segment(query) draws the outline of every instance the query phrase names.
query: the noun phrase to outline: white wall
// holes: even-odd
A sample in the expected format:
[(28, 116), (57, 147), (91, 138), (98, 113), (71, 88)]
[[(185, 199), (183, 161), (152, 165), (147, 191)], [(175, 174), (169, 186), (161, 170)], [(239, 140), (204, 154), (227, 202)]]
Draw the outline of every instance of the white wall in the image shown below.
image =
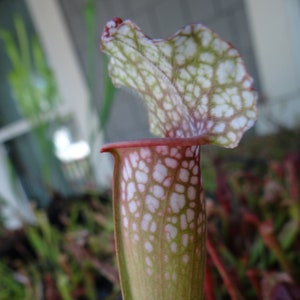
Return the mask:
[(300, 59), (299, 55), (300, 51), (300, 9), (298, 0), (246, 0), (246, 5), (252, 36), (262, 88), (262, 102), (259, 108), (259, 118), (257, 124), (257, 128), (258, 132), (263, 134), (275, 131), (279, 126), (291, 127), (300, 125)]

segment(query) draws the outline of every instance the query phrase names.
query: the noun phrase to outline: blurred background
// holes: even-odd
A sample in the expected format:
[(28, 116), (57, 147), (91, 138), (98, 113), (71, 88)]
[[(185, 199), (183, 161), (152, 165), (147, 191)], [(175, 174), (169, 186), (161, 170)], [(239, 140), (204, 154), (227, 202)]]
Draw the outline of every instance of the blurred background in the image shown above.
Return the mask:
[[(294, 141), (300, 139), (297, 135), (300, 119), (300, 0), (71, 0), (0, 0), (0, 194), (3, 228), (17, 229), (29, 223), (36, 223), (37, 217), (34, 210), (51, 207), (50, 215), (71, 198), (90, 203), (97, 199), (94, 218), (111, 233), (112, 224), (103, 223), (103, 207), (99, 208), (99, 198), (110, 201), (110, 185), (112, 170), (112, 161), (108, 156), (98, 154), (102, 143), (146, 137), (150, 137), (145, 107), (134, 94), (122, 89), (114, 90), (107, 73), (107, 59), (99, 50), (101, 33), (106, 22), (114, 17), (134, 20), (148, 36), (165, 39), (186, 23), (199, 22), (209, 27), (231, 43), (239, 50), (254, 81), (255, 88), (259, 93), (259, 118), (250, 136), (259, 138), (252, 144), (265, 148), (264, 137), (276, 136), (287, 130)], [(286, 144), (276, 142), (276, 147), (285, 148)]]

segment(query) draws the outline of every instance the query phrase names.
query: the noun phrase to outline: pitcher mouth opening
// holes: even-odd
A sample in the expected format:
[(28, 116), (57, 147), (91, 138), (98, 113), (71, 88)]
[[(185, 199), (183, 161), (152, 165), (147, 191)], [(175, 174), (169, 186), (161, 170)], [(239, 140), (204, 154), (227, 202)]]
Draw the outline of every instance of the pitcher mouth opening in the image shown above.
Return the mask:
[(184, 138), (155, 138), (136, 140), (125, 141), (119, 142), (109, 143), (103, 146), (100, 150), (101, 153), (108, 152), (109, 152), (114, 149), (127, 148), (145, 147), (166, 146), (181, 146), (185, 147), (190, 146), (201, 146), (205, 145), (210, 144), (209, 136), (196, 136), (198, 137)]

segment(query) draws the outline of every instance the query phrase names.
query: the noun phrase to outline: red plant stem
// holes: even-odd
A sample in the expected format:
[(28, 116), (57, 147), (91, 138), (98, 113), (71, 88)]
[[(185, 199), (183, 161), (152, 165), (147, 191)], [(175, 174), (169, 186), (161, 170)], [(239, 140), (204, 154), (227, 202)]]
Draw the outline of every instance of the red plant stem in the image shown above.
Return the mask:
[(266, 245), (275, 256), (277, 259), (282, 269), (289, 274), (293, 273), (292, 272), (292, 267), (287, 257), (278, 240), (274, 232), (273, 224), (269, 221), (265, 221), (260, 224), (258, 229), (261, 236), (263, 240)]
[(262, 298), (261, 281), (261, 275), (259, 270), (253, 269), (251, 269), (247, 271), (246, 274), (248, 277), (253, 287), (260, 299)]
[(118, 274), (116, 269), (109, 264), (105, 262), (100, 260), (96, 257), (92, 255), (92, 253), (86, 249), (84, 249), (74, 243), (70, 243), (67, 248), (67, 249), (74, 257), (78, 262), (83, 264), (86, 262), (84, 261), (89, 261), (102, 276), (113, 284), (115, 285), (119, 285), (119, 279)]
[(204, 288), (205, 298), (207, 300), (214, 300), (216, 299), (214, 293), (213, 275), (212, 274), (211, 266), (210, 262), (208, 262), (206, 263), (205, 276), (205, 284)]
[(284, 164), (287, 176), (286, 175), (289, 193), (289, 194), (292, 200), (295, 204), (295, 210), (296, 214), (294, 217), (298, 223), (299, 225), (300, 223), (300, 188), (298, 183), (300, 178), (299, 174), (300, 164), (300, 156), (297, 156), (291, 155)]
[(270, 251), (274, 254), (280, 265), (283, 270), (289, 274), (291, 274), (293, 269), (291, 265), (274, 232), (273, 222), (269, 221), (263, 221), (263, 222), (256, 216), (252, 213), (247, 211), (244, 215), (244, 220), (249, 223), (255, 226), (259, 233), (263, 241)]
[(44, 285), (44, 296), (45, 300), (59, 300), (60, 298), (56, 287), (56, 283), (52, 275), (48, 273), (47, 273), (43, 275)]
[(232, 300), (240, 300), (244, 299), (239, 292), (230, 279), (230, 276), (227, 271), (216, 250), (215, 251), (215, 247), (213, 244), (209, 235), (208, 233), (206, 244), (208, 253), (214, 264), (221, 276), (229, 294)]
[(261, 222), (257, 216), (252, 213), (248, 211), (246, 211), (243, 216), (243, 221), (247, 223), (251, 224), (257, 228), (259, 227)]
[(297, 162), (295, 157), (291, 156), (290, 156), (285, 163), (285, 167), (287, 175), (287, 181), (288, 181), (290, 197), (296, 202), (299, 200), (300, 191), (298, 183), (297, 173), (296, 166), (295, 166)]
[(216, 191), (217, 195), (217, 199), (221, 206), (227, 214), (230, 212), (231, 208), (231, 200), (232, 198), (230, 189), (227, 181), (227, 177), (225, 172), (224, 172), (222, 164), (222, 160), (220, 158), (215, 160), (215, 167), (217, 174), (216, 183), (217, 181), (217, 187)]

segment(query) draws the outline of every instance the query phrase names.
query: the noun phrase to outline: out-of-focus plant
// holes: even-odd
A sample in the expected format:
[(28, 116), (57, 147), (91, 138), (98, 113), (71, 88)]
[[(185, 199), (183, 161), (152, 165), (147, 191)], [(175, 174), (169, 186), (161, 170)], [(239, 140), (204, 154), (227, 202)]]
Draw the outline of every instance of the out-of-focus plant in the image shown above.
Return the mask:
[[(206, 295), (210, 299), (223, 299), (228, 292), (232, 299), (264, 299), (268, 300), (289, 299), (299, 299), (300, 293), (300, 245), (299, 206), (300, 200), (297, 188), (300, 183), (300, 166), (299, 145), (294, 141), (295, 150), (289, 146), (289, 150), (281, 148), (281, 133), (272, 137), (255, 137), (248, 140), (236, 153), (230, 154), (222, 152), (206, 153), (207, 162), (204, 166), (204, 173), (210, 175), (205, 170), (217, 160), (211, 180), (215, 181), (215, 186), (209, 192), (211, 199), (207, 199), (208, 225), (208, 257), (207, 284), (210, 288)], [(285, 139), (290, 144), (293, 140), (292, 133), (285, 132)], [(231, 207), (227, 206), (228, 194), (231, 201)], [(261, 147), (262, 143), (269, 146)]]
[(23, 287), (23, 286), (19, 281), (18, 283), (18, 279), (16, 275), (10, 267), (3, 261), (1, 261), (0, 264), (0, 275), (1, 279), (0, 284), (0, 299), (6, 300), (11, 299), (19, 299), (30, 300), (25, 296), (26, 294)]
[(11, 64), (11, 70), (8, 75), (8, 79), (14, 99), (16, 102), (20, 115), (28, 121), (32, 127), (32, 131), (38, 144), (38, 150), (35, 157), (41, 166), (44, 183), (47, 187), (51, 187), (54, 179), (57, 175), (59, 165), (54, 154), (54, 147), (52, 139), (52, 131), (54, 130), (58, 120), (62, 120), (58, 110), (60, 99), (53, 74), (47, 63), (44, 53), (37, 37), (29, 38), (25, 25), (21, 17), (17, 16), (14, 19), (16, 38), (13, 33), (4, 29), (0, 29), (0, 38), (4, 41), (5, 49)]
[[(86, 195), (84, 199), (68, 200), (57, 196), (55, 204), (51, 204), (47, 212), (35, 209), (36, 224), (32, 225), (27, 225), (18, 232), (8, 232), (0, 237), (1, 244), (0, 249), (1, 260), (0, 271), (5, 269), (9, 271), (8, 275), (0, 285), (4, 284), (6, 289), (0, 291), (0, 299), (6, 300), (13, 299), (19, 300), (28, 299), (44, 299), (51, 300), (55, 299), (68, 300), (80, 299), (95, 300), (117, 299), (118, 291), (118, 278), (114, 266), (113, 227), (111, 215), (111, 207), (94, 196)], [(7, 245), (3, 244), (4, 237)], [(9, 251), (10, 246), (13, 250)], [(17, 252), (17, 258), (15, 253), (10, 252)]]
[(8, 76), (9, 81), (11, 85), (14, 96), (21, 113), (30, 120), (33, 121), (42, 122), (45, 118), (45, 114), (53, 112), (55, 113), (60, 100), (56, 86), (53, 74), (48, 65), (41, 46), (36, 36), (30, 40), (21, 17), (17, 16), (14, 19), (15, 28), (17, 40), (15, 40), (12, 33), (3, 29), (1, 31), (1, 37), (4, 41), (6, 52), (10, 60), (12, 67), (12, 69)]
[[(86, 29), (86, 33), (87, 55), (87, 76), (90, 95), (90, 105), (92, 110), (93, 110), (96, 102), (95, 85), (98, 86), (95, 81), (95, 58), (97, 53), (97, 48), (95, 48), (95, 39), (97, 39), (96, 32), (96, 4), (95, 0), (87, 0), (84, 10), (84, 17)], [(103, 87), (102, 102), (101, 109), (99, 114), (98, 125), (99, 127), (95, 129), (96, 131), (91, 133), (91, 144), (96, 135), (99, 130), (103, 130), (108, 121), (113, 103), (115, 92), (115, 88), (110, 79), (108, 75), (107, 68), (108, 61), (106, 57), (102, 57), (103, 65)]]
[[(298, 224), (297, 209), (294, 204), (298, 203), (295, 192), (300, 183), (300, 168), (299, 145), (295, 148), (291, 146), (292, 141), (287, 141), (289, 148), (282, 149), (279, 156), (277, 146), (265, 137), (249, 139), (236, 150), (204, 149), (202, 170), (205, 175), (204, 185), (207, 191), (206, 208), (208, 227), (208, 251), (205, 278), (205, 300), (236, 299), (254, 300), (261, 299), (271, 300), (288, 299), (299, 299), (300, 273), (300, 228)], [(47, 213), (36, 210), (37, 220), (35, 226), (25, 227), (25, 231), (10, 232), (0, 229), (0, 251), (1, 265), (0, 300), (18, 300), (45, 299), (46, 291), (48, 296), (57, 295), (62, 299), (62, 293), (72, 295), (73, 299), (118, 299), (118, 280), (114, 264), (113, 223), (110, 202), (106, 200), (106, 204), (93, 195), (80, 199), (64, 199), (56, 196), (56, 200), (50, 205)], [(273, 230), (266, 235), (269, 240), (278, 244), (288, 267), (287, 271), (276, 253), (276, 248), (270, 247), (261, 234), (261, 227), (267, 222)], [(36, 246), (42, 243), (53, 249), (56, 255), (52, 256), (43, 248), (35, 250), (34, 242), (28, 243), (27, 231), (32, 231), (37, 238)], [(229, 208), (224, 204), (229, 194), (232, 204)], [(291, 139), (295, 145), (298, 141), (291, 135)], [(62, 281), (59, 288), (57, 282), (58, 278)], [(281, 141), (276, 135), (271, 139)], [(56, 272), (63, 274), (56, 278)]]
[(256, 94), (252, 88), (252, 80), (246, 70), (243, 62), (236, 49), (207, 28), (199, 24), (187, 25), (166, 40), (148, 38), (132, 21), (115, 18), (107, 23), (102, 35), (101, 44), (102, 50), (110, 56), (109, 71), (115, 85), (133, 88), (143, 97), (148, 109), (151, 132), (161, 138), (119, 143), (105, 146), (101, 151), (112, 153), (115, 159), (114, 179), (113, 183), (114, 195), (114, 214), (117, 255), (123, 296), (124, 300), (168, 299), (173, 300), (204, 299), (204, 277), (206, 257), (206, 218), (204, 197), (201, 179), (200, 160), (200, 146), (211, 144), (232, 148), (238, 144), (244, 132), (252, 126), (256, 118)]

